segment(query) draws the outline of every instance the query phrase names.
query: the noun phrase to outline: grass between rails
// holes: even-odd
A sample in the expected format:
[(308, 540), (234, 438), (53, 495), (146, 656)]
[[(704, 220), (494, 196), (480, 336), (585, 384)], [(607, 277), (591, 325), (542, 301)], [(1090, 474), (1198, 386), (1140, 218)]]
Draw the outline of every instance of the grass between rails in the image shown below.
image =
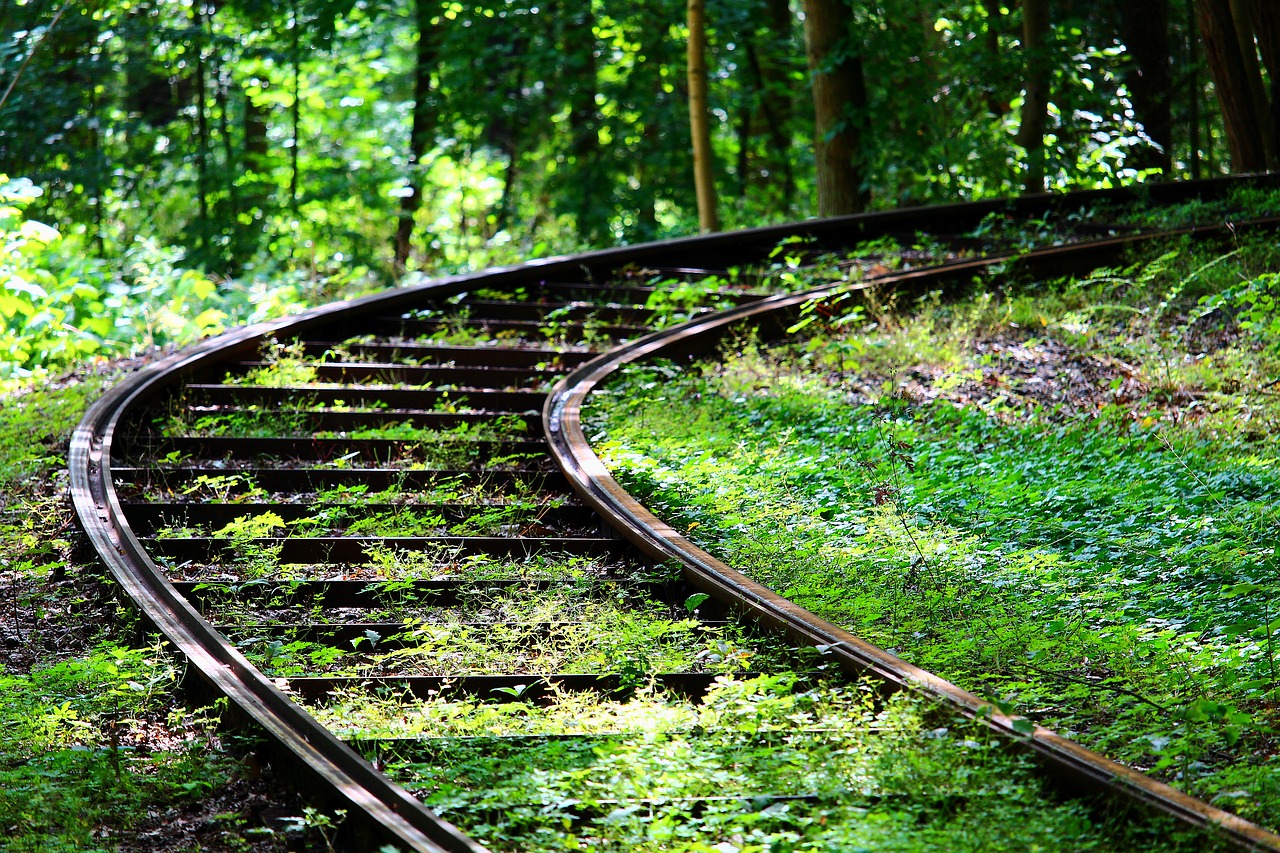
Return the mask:
[(755, 669), (771, 671), (804, 668), (808, 662), (776, 638), (753, 636), (737, 621), (709, 627), (668, 605), (618, 585), (583, 584), (548, 589), (478, 590), (463, 607), (429, 610), (416, 615), (398, 615), (396, 630), (383, 637), (373, 632), (352, 640), (347, 648), (325, 643), (252, 636), (254, 627), (237, 632), (244, 652), (272, 677), (322, 672), (349, 676), (508, 674), (612, 674), (632, 685), (660, 672), (732, 673)]
[[(5, 512), (0, 537), (3, 583), (17, 594), (5, 642), (21, 652), (10, 655), (0, 687), (5, 703), (5, 766), (16, 768), (5, 781), (2, 824), (12, 849), (223, 849), (277, 849), (284, 844), (282, 829), (252, 833), (253, 815), (242, 807), (247, 800), (210, 797), (220, 788), (245, 787), (251, 772), (217, 742), (204, 716), (175, 712), (166, 699), (173, 665), (161, 649), (134, 650), (119, 631), (103, 637), (89, 630), (85, 617), (41, 648), (36, 627), (39, 617), (84, 608), (61, 578), (92, 589), (91, 576), (70, 560), (65, 499), (48, 488), (51, 471), (62, 466), (57, 445), (80, 414), (84, 398), (74, 390), (66, 396), (9, 398), (0, 411), (0, 451), (7, 462), (0, 470), (23, 472), (4, 484)], [(1068, 806), (1046, 817), (1016, 803), (1037, 793), (983, 744), (953, 729), (962, 755), (983, 756), (973, 763), (920, 761), (920, 771), (910, 784), (923, 784), (944, 767), (992, 772), (936, 809), (877, 800), (847, 813), (764, 797), (759, 803), (678, 807), (669, 817), (610, 808), (606, 789), (619, 779), (654, 778), (673, 784), (668, 772), (701, 756), (697, 747), (644, 742), (582, 751), (543, 764), (565, 772), (548, 783), (556, 806), (541, 817), (519, 810), (494, 828), (500, 834), (527, 820), (548, 844), (563, 850), (575, 836), (560, 831), (565, 813), (594, 812), (592, 832), (616, 849), (705, 848), (702, 838), (724, 838), (718, 846), (788, 848), (860, 841), (868, 821), (889, 828), (876, 845), (994, 848), (1011, 820), (1034, 828), (1010, 843), (1032, 847), (1046, 840), (1074, 849), (1085, 848), (1105, 837)], [(764, 778), (822, 758), (833, 744), (819, 742), (802, 762), (791, 760), (798, 750), (742, 748), (743, 734), (756, 734), (761, 712), (746, 713), (731, 748), (714, 753), (734, 765), (760, 761)], [(226, 811), (200, 817), (189, 843), (157, 829), (178, 814), (199, 813), (195, 804), (212, 800), (227, 804)], [(460, 751), (453, 766), (476, 770), (471, 778), (488, 789), (482, 766), (528, 765), (509, 756)], [(586, 760), (614, 774), (595, 776), (586, 803), (565, 802), (581, 785), (580, 762)], [(654, 784), (655, 797), (679, 804), (703, 795), (701, 790)], [(1254, 311), (1268, 284), (1237, 291), (1231, 298)], [(311, 825), (313, 842), (323, 843), (325, 817), (304, 812), (298, 826)], [(489, 805), (452, 793), (466, 809), (493, 823)], [(263, 384), (304, 382), (307, 375), (258, 376)], [(394, 554), (394, 572), (417, 573), (418, 566)], [(274, 425), (250, 423), (227, 430), (272, 433)], [(925, 751), (943, 737), (933, 728), (921, 728)], [(432, 768), (405, 762), (406, 772), (429, 780)], [(514, 797), (527, 796), (523, 781), (508, 774)], [(834, 834), (810, 835), (829, 821), (841, 825)], [(205, 483), (210, 489), (232, 488), (229, 476)], [(997, 792), (1008, 800), (988, 809), (986, 795)], [(115, 609), (106, 605), (93, 613), (116, 619)], [(1237, 598), (1252, 597), (1256, 588), (1238, 588)], [(873, 718), (871, 730), (889, 727)], [(1083, 324), (1067, 317), (1060, 327)], [(683, 834), (707, 831), (694, 841)], [(986, 818), (999, 812), (1003, 824)], [(923, 821), (927, 831), (911, 834)], [(855, 817), (843, 824), (829, 818)]]
[[(882, 702), (869, 685), (835, 686), (802, 683), (787, 674), (746, 679), (720, 677), (702, 701), (690, 703), (644, 687), (625, 704), (564, 694), (548, 707), (434, 702), (408, 711), (352, 701), (316, 712), (391, 734), (423, 738), (413, 744), (367, 745), (376, 761), (449, 819), (457, 822), (496, 850), (722, 851), (881, 850), (1080, 850), (1139, 849), (1168, 834), (1167, 822), (1130, 821), (1120, 814), (1100, 823), (1080, 802), (1063, 804), (1045, 796), (1033, 769), (978, 726), (903, 694)], [(1165, 849), (1181, 849), (1183, 841), (1170, 839)], [(1185, 849), (1212, 842), (1200, 837)]]
[(747, 342), (722, 366), (684, 373), (663, 364), (636, 370), (591, 404), (598, 449), (625, 485), (705, 547), (799, 603), (912, 661), (1245, 817), (1273, 826), (1280, 800), (1280, 761), (1276, 747), (1280, 617), (1274, 546), (1280, 475), (1274, 440), (1278, 410), (1271, 383), (1280, 373), (1275, 332), (1255, 317), (1259, 300), (1222, 301), (1231, 288), (1263, 293), (1278, 262), (1261, 240), (1212, 251), (1178, 245), (1129, 269), (1105, 272), (1091, 279), (984, 292), (952, 304), (935, 299), (904, 309), (847, 301), (813, 312), (804, 339), (766, 350)]
[(0, 849), (16, 852), (141, 850), (275, 851), (287, 849), (323, 849), (326, 815), (306, 811), (269, 768), (255, 766), (250, 741), (235, 743), (216, 733), (212, 710), (190, 710), (173, 701), (179, 672), (173, 655), (162, 646), (138, 646), (135, 619), (116, 605), (97, 568), (80, 562), (63, 472), (68, 436), (89, 402), (113, 376), (89, 370), (79, 376), (11, 383), (0, 406), (0, 625)]

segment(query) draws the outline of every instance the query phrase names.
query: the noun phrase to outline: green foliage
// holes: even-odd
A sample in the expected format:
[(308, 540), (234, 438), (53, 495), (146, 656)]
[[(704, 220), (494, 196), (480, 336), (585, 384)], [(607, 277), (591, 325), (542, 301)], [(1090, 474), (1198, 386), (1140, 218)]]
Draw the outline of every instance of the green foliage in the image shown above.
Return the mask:
[[(225, 755), (205, 751), (199, 746), (173, 752), (143, 753), (133, 747), (138, 733), (155, 724), (151, 718), (164, 709), (177, 680), (173, 657), (161, 647), (135, 650), (104, 642), (83, 658), (68, 660), (21, 675), (0, 674), (0, 825), (5, 826), (6, 851), (115, 850), (108, 834), (125, 834), (150, 818), (155, 809), (199, 800), (229, 779), (235, 766)], [(206, 731), (210, 721), (193, 717), (190, 722)]]
[[(407, 712), (410, 719), (422, 720), (437, 739), (406, 757), (382, 756), (390, 772), (420, 794), (429, 805), (495, 850), (583, 850), (704, 851), (849, 850), (1005, 849), (1080, 850), (1124, 849), (1155, 827), (1095, 822), (1078, 804), (1059, 804), (1043, 796), (1026, 759), (1006, 750), (976, 723), (951, 718), (902, 693), (880, 704), (870, 689), (801, 684), (792, 675), (741, 680), (721, 676), (701, 703), (684, 702), (646, 688), (627, 704), (561, 695), (545, 709), (518, 702), (500, 706), (439, 702)], [(568, 740), (555, 735), (584, 728), (595, 734)], [(361, 714), (360, 705), (344, 701), (345, 712)], [(1186, 842), (1169, 838), (1170, 850)]]
[[(952, 304), (928, 297), (908, 313), (872, 306), (845, 325), (846, 303), (807, 316), (802, 340), (767, 350), (745, 341), (720, 366), (685, 375), (670, 364), (634, 368), (620, 385), (592, 398), (599, 451), (625, 485), (696, 541), (788, 597), (913, 662), (1019, 708), (1112, 756), (1155, 771), (1195, 794), (1226, 797), (1224, 805), (1265, 823), (1274, 813), (1277, 783), (1268, 745), (1278, 721), (1270, 710), (1280, 689), (1273, 531), (1280, 497), (1280, 458), (1274, 453), (1275, 407), (1256, 376), (1275, 375), (1274, 329), (1259, 323), (1242, 339), (1191, 316), (1196, 296), (1277, 260), (1246, 243), (1232, 250), (1177, 248), (1082, 281), (1030, 285), (1000, 299), (984, 292)], [(1036, 396), (1049, 374), (1026, 369), (1046, 353), (1060, 353), (1052, 371), (1076, 371), (1072, 386)], [(1200, 356), (1179, 347), (1212, 347), (1213, 367), (1192, 372)], [(1210, 385), (1191, 384), (1223, 370)]]
[(1280, 313), (1277, 309), (1280, 298), (1280, 273), (1268, 272), (1229, 288), (1217, 294), (1202, 299), (1201, 303), (1207, 311), (1222, 310), (1229, 312), (1241, 328), (1249, 331), (1272, 348), (1280, 347)]
[[(315, 0), (293, 3), (229, 2), (201, 8), (147, 0), (66, 10), (55, 28), (47, 4), (11, 4), (0, 17), (0, 79), (17, 83), (0, 110), (0, 125), (24, 131), (0, 135), (0, 172), (27, 175), (47, 192), (34, 211), (91, 256), (118, 264), (142, 236), (162, 253), (179, 246), (183, 264), (230, 278), (300, 277), (306, 281), (395, 276), (390, 237), (412, 206), (416, 237), (408, 270), (450, 271), (694, 231), (681, 4), (665, 0), (642, 7), (603, 0), (563, 9), (523, 0), (421, 7), (407, 0), (385, 3)], [(931, 4), (859, 5), (844, 52), (862, 59), (871, 123), (859, 154), (875, 206), (1008, 194), (1020, 188), (1024, 154), (1015, 143), (1025, 68), (1018, 7), (952, 0)], [(710, 10), (707, 53), (716, 183), (727, 228), (801, 218), (813, 211), (812, 106), (801, 19), (773, 0), (736, 0)], [(1042, 49), (1051, 74), (1046, 154), (1050, 188), (1115, 185), (1148, 177), (1153, 145), (1134, 81), (1140, 72), (1108, 17), (1069, 8), (1057, 14)], [(1168, 146), (1176, 176), (1220, 168), (1223, 135), (1202, 74), (1200, 88), (1181, 87), (1170, 105), (1180, 131)], [(1169, 27), (1175, 44), (1195, 30), (1185, 8), (1174, 7)], [(416, 111), (426, 152), (420, 158), (408, 151)], [(1194, 119), (1200, 141), (1195, 152), (1181, 128)], [(428, 84), (422, 109), (415, 110), (419, 78)]]
[(182, 252), (139, 238), (116, 263), (86, 257), (82, 241), (26, 217), (25, 210), (42, 192), (28, 180), (0, 178), (0, 278), (5, 282), (0, 297), (0, 380), (22, 377), (39, 368), (61, 369), (93, 356), (125, 354), (145, 348), (190, 342), (235, 324), (299, 309), (310, 296), (293, 285), (267, 287), (266, 281), (217, 284), (205, 274), (182, 267)]

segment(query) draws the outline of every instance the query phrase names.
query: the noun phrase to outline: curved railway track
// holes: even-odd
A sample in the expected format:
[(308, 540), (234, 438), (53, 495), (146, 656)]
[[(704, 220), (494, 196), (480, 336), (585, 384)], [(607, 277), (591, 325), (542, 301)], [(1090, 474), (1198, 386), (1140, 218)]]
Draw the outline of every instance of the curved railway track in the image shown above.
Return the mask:
[[(887, 694), (905, 688), (982, 722), (1034, 755), (1043, 772), (1068, 794), (1105, 790), (1247, 847), (1280, 848), (1280, 838), (1037, 727), (1030, 734), (982, 700), (809, 614), (712, 558), (655, 518), (612, 480), (583, 436), (579, 411), (588, 394), (620, 366), (640, 359), (711, 351), (726, 330), (749, 323), (768, 332), (785, 329), (805, 299), (853, 284), (929, 292), (1017, 266), (1029, 274), (1065, 275), (1112, 263), (1141, 235), (1110, 236), (1108, 224), (1072, 216), (1075, 244), (1019, 253), (967, 237), (992, 214), (1018, 222), (1129, 201), (1130, 192), (1111, 191), (889, 212), (612, 250), (440, 280), (229, 333), (152, 365), (118, 385), (91, 409), (73, 437), (70, 462), (75, 509), (94, 547), (146, 619), (188, 659), (193, 680), (254, 722), (311, 781), (318, 799), (350, 811), (352, 841), (424, 851), (485, 850), (377, 768), (414, 749), (439, 765), (450, 739), (385, 727), (383, 738), (337, 735), (316, 719), (340, 720), (338, 710), (406, 704), (401, 719), (463, 697), (552, 705), (571, 695), (664, 696), (694, 704), (750, 659), (752, 671), (802, 671), (814, 662), (803, 650), (820, 647), (842, 673), (823, 680), (873, 678)], [(842, 259), (859, 242), (895, 235), (911, 245), (923, 233), (942, 257), (894, 272)], [(792, 267), (816, 263), (833, 281), (826, 291), (770, 293), (786, 272), (770, 256), (781, 243)], [(1234, 181), (1154, 187), (1143, 193), (1157, 204), (1223, 195)], [(655, 292), (652, 281), (695, 282), (714, 278), (699, 304)], [(620, 644), (605, 654), (600, 637), (638, 631), (648, 625), (651, 648)], [(545, 734), (493, 740), (492, 749), (516, 750)], [(759, 795), (726, 791), (700, 801), (751, 799)], [(594, 816), (568, 808), (564, 827)], [(773, 797), (771, 803), (812, 798), (804, 792)], [(486, 799), (472, 811), (504, 807)]]

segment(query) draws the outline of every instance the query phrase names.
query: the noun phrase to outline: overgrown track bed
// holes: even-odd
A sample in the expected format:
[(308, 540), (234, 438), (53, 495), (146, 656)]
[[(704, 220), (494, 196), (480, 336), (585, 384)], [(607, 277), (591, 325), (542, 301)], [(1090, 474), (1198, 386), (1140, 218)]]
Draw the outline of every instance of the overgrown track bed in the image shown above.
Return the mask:
[[(145, 369), (94, 405), (72, 440), (71, 473), (76, 510), (97, 550), (146, 617), (190, 660), (192, 674), (265, 730), (314, 782), (317, 797), (350, 812), (350, 840), (420, 850), (536, 849), (727, 849), (767, 843), (876, 846), (911, 833), (920, 846), (945, 845), (984, 822), (1056, 840), (1117, 849), (1176, 829), (1214, 827), (1217, 842), (1280, 847), (1279, 839), (992, 707), (780, 599), (694, 548), (619, 489), (584, 442), (576, 407), (614, 367), (648, 355), (705, 352), (735, 323), (785, 330), (809, 294), (788, 292), (804, 281), (928, 292), (1011, 271), (1063, 275), (1117, 262), (1138, 236), (1095, 240), (1112, 222), (1087, 215), (1132, 199), (1118, 191), (891, 212), (601, 252), (443, 280), (231, 333)], [(1235, 182), (1150, 188), (1153, 203), (1227, 196)], [(1027, 223), (1056, 225), (1050, 241), (1093, 241), (1026, 252)]]

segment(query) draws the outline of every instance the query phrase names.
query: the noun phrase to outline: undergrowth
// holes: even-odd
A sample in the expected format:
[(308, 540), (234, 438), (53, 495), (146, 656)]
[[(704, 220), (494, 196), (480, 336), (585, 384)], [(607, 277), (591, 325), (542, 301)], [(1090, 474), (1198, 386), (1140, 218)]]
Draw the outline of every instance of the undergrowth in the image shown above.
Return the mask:
[(686, 372), (664, 363), (634, 368), (616, 385), (592, 398), (590, 416), (598, 450), (625, 486), (704, 547), (795, 601), (911, 661), (1251, 820), (1272, 826), (1280, 803), (1280, 756), (1275, 747), (1280, 617), (1274, 546), (1280, 478), (1275, 441), (1277, 346), (1269, 325), (1237, 322), (1255, 303), (1231, 302), (1238, 281), (1258, 281), (1280, 265), (1262, 240), (1209, 250), (1178, 243), (1127, 267), (1075, 281), (1013, 285), (950, 302), (934, 295), (911, 307), (847, 300), (807, 315), (802, 338), (768, 348), (741, 340), (721, 363)]
[(62, 234), (55, 228), (28, 218), (25, 211), (43, 192), (25, 178), (11, 179), (0, 173), (0, 280), (0, 382), (73, 367), (93, 357), (126, 355), (156, 346), (185, 344), (236, 325), (281, 315), (369, 287), (368, 269), (357, 267), (327, 279), (276, 270), (240, 280), (217, 280), (187, 265), (183, 251), (140, 237), (123, 250), (122, 257), (109, 261), (93, 257), (79, 236)]
[[(405, 747), (368, 745), (376, 760), (432, 807), (495, 850), (721, 851), (920, 850), (1105, 850), (1142, 848), (1169, 830), (1164, 822), (1097, 817), (1081, 802), (1062, 803), (1046, 795), (1028, 758), (1010, 750), (979, 724), (957, 718), (903, 693), (883, 702), (869, 684), (836, 687), (802, 682), (788, 674), (744, 679), (720, 677), (702, 701), (688, 702), (648, 687), (626, 704), (561, 695), (546, 709), (524, 704), (431, 703), (407, 714), (430, 739)], [(375, 714), (348, 701), (343, 710), (371, 723)], [(1166, 849), (1182, 849), (1182, 843), (1166, 837)]]
[[(245, 764), (251, 742), (231, 745), (215, 727), (215, 710), (191, 710), (173, 701), (181, 665), (167, 647), (140, 642), (134, 617), (115, 603), (97, 568), (80, 562), (64, 472), (69, 435), (88, 403), (113, 376), (88, 372), (55, 380), (15, 382), (0, 400), (0, 850), (24, 853), (60, 851), (183, 850), (275, 850), (318, 842), (318, 832), (309, 826), (267, 821), (247, 811), (252, 804), (266, 802), (265, 789), (273, 777)], [(273, 795), (286, 808), (301, 808), (285, 791)]]

